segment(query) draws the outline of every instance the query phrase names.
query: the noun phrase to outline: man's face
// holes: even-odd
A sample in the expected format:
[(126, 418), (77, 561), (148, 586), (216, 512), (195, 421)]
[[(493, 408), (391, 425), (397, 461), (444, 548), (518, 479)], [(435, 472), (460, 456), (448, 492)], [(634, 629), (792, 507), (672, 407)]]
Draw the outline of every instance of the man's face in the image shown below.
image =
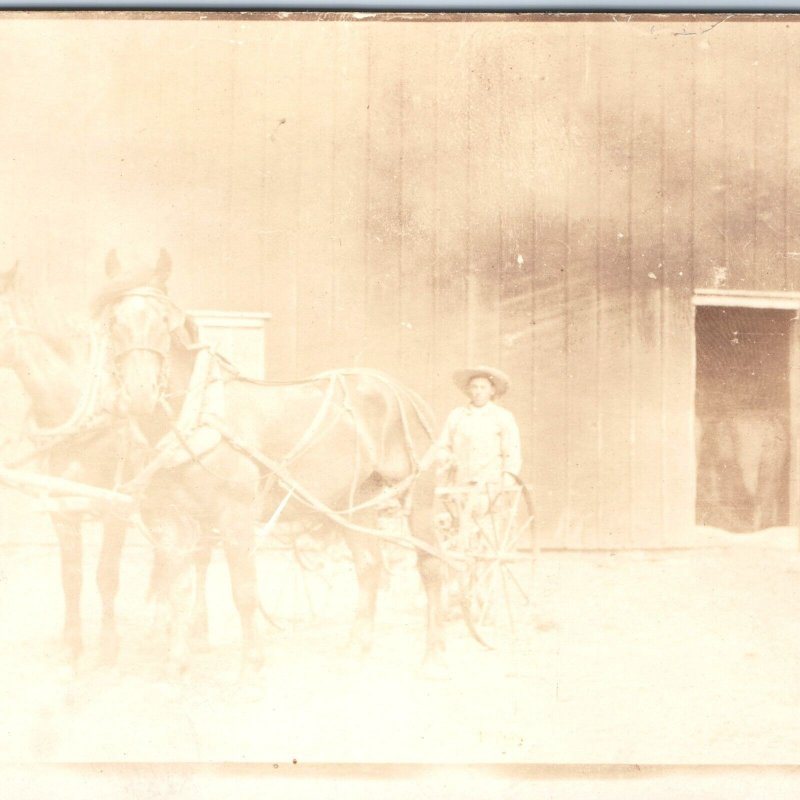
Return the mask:
[(484, 377), (473, 377), (468, 384), (468, 392), (472, 405), (479, 407), (486, 405), (495, 395), (495, 387), (489, 379)]

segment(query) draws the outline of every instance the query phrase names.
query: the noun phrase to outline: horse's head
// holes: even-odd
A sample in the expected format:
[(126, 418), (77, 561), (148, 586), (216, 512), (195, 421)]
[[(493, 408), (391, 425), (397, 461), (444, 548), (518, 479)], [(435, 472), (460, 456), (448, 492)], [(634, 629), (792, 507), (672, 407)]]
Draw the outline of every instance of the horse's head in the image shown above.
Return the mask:
[(166, 388), (173, 333), (186, 326), (186, 315), (170, 299), (166, 292), (166, 282), (171, 269), (170, 259), (166, 251), (162, 250), (155, 268), (124, 273), (113, 250), (106, 260), (106, 272), (111, 281), (95, 300), (95, 312), (104, 316), (115, 373), (122, 389), (120, 402), (122, 412), (137, 415), (151, 414)]

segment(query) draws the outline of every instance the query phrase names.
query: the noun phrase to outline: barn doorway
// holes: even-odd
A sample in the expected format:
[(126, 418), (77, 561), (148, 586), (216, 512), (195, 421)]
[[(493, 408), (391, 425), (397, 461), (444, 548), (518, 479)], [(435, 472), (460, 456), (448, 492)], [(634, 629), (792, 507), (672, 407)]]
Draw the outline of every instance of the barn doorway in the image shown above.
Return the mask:
[(695, 319), (696, 341), (696, 386), (695, 409), (697, 475), (696, 498), (696, 523), (736, 532), (749, 532), (790, 524), (790, 388), (794, 310), (735, 306), (697, 305)]

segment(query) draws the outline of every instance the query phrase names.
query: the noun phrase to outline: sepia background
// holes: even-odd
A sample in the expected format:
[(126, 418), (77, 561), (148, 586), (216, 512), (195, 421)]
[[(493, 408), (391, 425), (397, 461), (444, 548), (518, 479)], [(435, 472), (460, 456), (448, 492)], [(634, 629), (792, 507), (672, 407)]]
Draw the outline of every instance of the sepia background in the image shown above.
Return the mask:
[[(536, 487), (538, 524), (545, 545), (581, 548), (691, 546), (697, 489), (694, 428), (696, 351), (727, 360), (728, 377), (707, 377), (697, 405), (715, 405), (725, 395), (735, 414), (753, 394), (788, 421), (790, 360), (794, 363), (792, 314), (746, 317), (756, 342), (781, 340), (783, 350), (772, 357), (757, 344), (758, 375), (718, 344), (735, 338), (717, 316), (698, 338), (692, 301), (696, 290), (799, 290), (800, 206), (791, 189), (800, 167), (797, 27), (787, 19), (663, 19), (566, 21), (446, 19), (434, 15), (421, 20), (162, 19), (5, 17), (0, 28), (2, 186), (3, 258), (20, 261), (64, 302), (80, 310), (101, 279), (103, 258), (110, 247), (168, 248), (174, 259), (172, 293), (185, 308), (269, 312), (264, 360), (268, 376), (291, 379), (336, 366), (376, 366), (411, 384), (432, 403), (440, 419), (459, 398), (449, 374), (464, 364), (487, 362), (509, 371), (514, 383), (507, 401), (523, 428), (526, 478)], [(788, 524), (792, 504), (785, 476), (774, 524)], [(711, 510), (708, 523), (735, 529), (734, 523)]]
[[(230, 346), (248, 348), (250, 369), (274, 379), (296, 379), (331, 367), (378, 367), (419, 390), (440, 420), (462, 398), (449, 376), (465, 364), (488, 363), (508, 371), (513, 387), (503, 402), (515, 413), (523, 435), (524, 477), (535, 493), (537, 534), (545, 549), (579, 551), (545, 563), (541, 609), (557, 636), (534, 646), (542, 662), (528, 663), (510, 697), (498, 695), (503, 679), (483, 654), (435, 703), (419, 689), (413, 709), (428, 707), (432, 758), (555, 761), (790, 761), (797, 735), (796, 644), (796, 581), (794, 553), (746, 551), (720, 566), (701, 553), (653, 563), (636, 551), (708, 546), (699, 525), (728, 538), (764, 529), (796, 545), (798, 344), (796, 319), (800, 293), (800, 27), (792, 18), (583, 18), (304, 16), (4, 15), (0, 20), (0, 267), (19, 261), (27, 285), (78, 318), (103, 280), (104, 256), (113, 247), (173, 256), (170, 293), (179, 305), (255, 332), (258, 344), (230, 333)], [(98, 704), (76, 729), (56, 715), (57, 744), (43, 732), (32, 752), (77, 761), (87, 754), (68, 730), (102, 732), (88, 752), (111, 758), (238, 758), (263, 757), (280, 732), (256, 746), (257, 714), (231, 738), (210, 704), (196, 751), (181, 721), (165, 731), (140, 707), (131, 728), (156, 730), (154, 745), (126, 751), (109, 732), (108, 708), (124, 708), (132, 696), (111, 683), (109, 706)], [(330, 721), (349, 710), (339, 697), (310, 751), (340, 761), (354, 754), (391, 761), (392, 747), (361, 750)], [(16, 633), (56, 636), (59, 608), (40, 599), (55, 585), (50, 575), (20, 582), (16, 602), (37, 590), (32, 626)], [(4, 492), (2, 539), (19, 543), (44, 522), (15, 495)], [(15, 382), (3, 376), (4, 436), (18, 432), (26, 409)], [(441, 727), (467, 706), (478, 716), (466, 740)], [(593, 550), (631, 552), (623, 559), (576, 560)], [(672, 672), (658, 685), (647, 677), (672, 653)], [(278, 659), (283, 678), (298, 676), (286, 649)], [(381, 711), (401, 729), (408, 708)], [(403, 753), (419, 760), (422, 745), (410, 736)], [(487, 679), (494, 699), (471, 703)], [(547, 719), (551, 727), (530, 734), (530, 718)], [(759, 552), (764, 572), (752, 575), (750, 552)], [(740, 661), (755, 649), (768, 667)], [(589, 723), (584, 714), (589, 697), (600, 704)], [(740, 729), (740, 703), (745, 701), (750, 730)], [(635, 717), (637, 696), (647, 709), (669, 708)], [(643, 599), (654, 573), (665, 583)], [(29, 529), (14, 523), (28, 508)], [(516, 745), (517, 728), (534, 737)]]

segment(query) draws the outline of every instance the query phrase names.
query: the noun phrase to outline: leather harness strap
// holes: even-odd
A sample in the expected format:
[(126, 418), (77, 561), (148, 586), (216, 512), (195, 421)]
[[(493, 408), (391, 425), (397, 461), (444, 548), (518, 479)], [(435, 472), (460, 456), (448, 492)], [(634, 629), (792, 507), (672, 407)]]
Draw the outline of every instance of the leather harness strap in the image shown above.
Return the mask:
[[(333, 403), (335, 387), (341, 384), (344, 396), (341, 412), (356, 415), (349, 403), (349, 392), (345, 380), (346, 375), (361, 374), (355, 370), (321, 373), (315, 380), (326, 379), (328, 383), (322, 403), (310, 425), (288, 454), (278, 461), (239, 440), (219, 414), (203, 410), (203, 402), (193, 401), (193, 409), (188, 415), (182, 407), (178, 425), (173, 425), (172, 433), (163, 438), (157, 447), (157, 455), (123, 490), (133, 491), (144, 490), (157, 471), (193, 462), (202, 465), (202, 458), (212, 452), (223, 441), (267, 473), (268, 490), (279, 484), (288, 494), (278, 508), (281, 512), (290, 496), (350, 531), (379, 538), (403, 546), (419, 550), (435, 557), (461, 563), (465, 558), (456, 554), (451, 558), (444, 555), (441, 550), (410, 534), (394, 534), (357, 524), (348, 519), (353, 513), (384, 505), (387, 499), (401, 495), (410, 488), (422, 468), (426, 468), (433, 461), (433, 445), (419, 458), (414, 451), (408, 418), (404, 411), (400, 389), (381, 375), (381, 380), (391, 387), (399, 406), (404, 439), (415, 470), (403, 480), (369, 500), (356, 506), (352, 502), (346, 510), (338, 511), (328, 506), (293, 477), (287, 468), (289, 463), (314, 444), (326, 429), (323, 424)], [(202, 429), (213, 429), (221, 437), (217, 444), (201, 452), (192, 449), (191, 434)], [(203, 359), (196, 359), (189, 385), (203, 393), (208, 390), (211, 380), (207, 364), (199, 366)], [(421, 406), (409, 392), (407, 396), (427, 433), (431, 433)], [(183, 449), (184, 456), (176, 461), (175, 443)], [(208, 351), (207, 357), (212, 360), (217, 354)], [(365, 371), (371, 378), (381, 374)], [(196, 370), (205, 370), (201, 378)], [(356, 445), (359, 440), (356, 426)]]

